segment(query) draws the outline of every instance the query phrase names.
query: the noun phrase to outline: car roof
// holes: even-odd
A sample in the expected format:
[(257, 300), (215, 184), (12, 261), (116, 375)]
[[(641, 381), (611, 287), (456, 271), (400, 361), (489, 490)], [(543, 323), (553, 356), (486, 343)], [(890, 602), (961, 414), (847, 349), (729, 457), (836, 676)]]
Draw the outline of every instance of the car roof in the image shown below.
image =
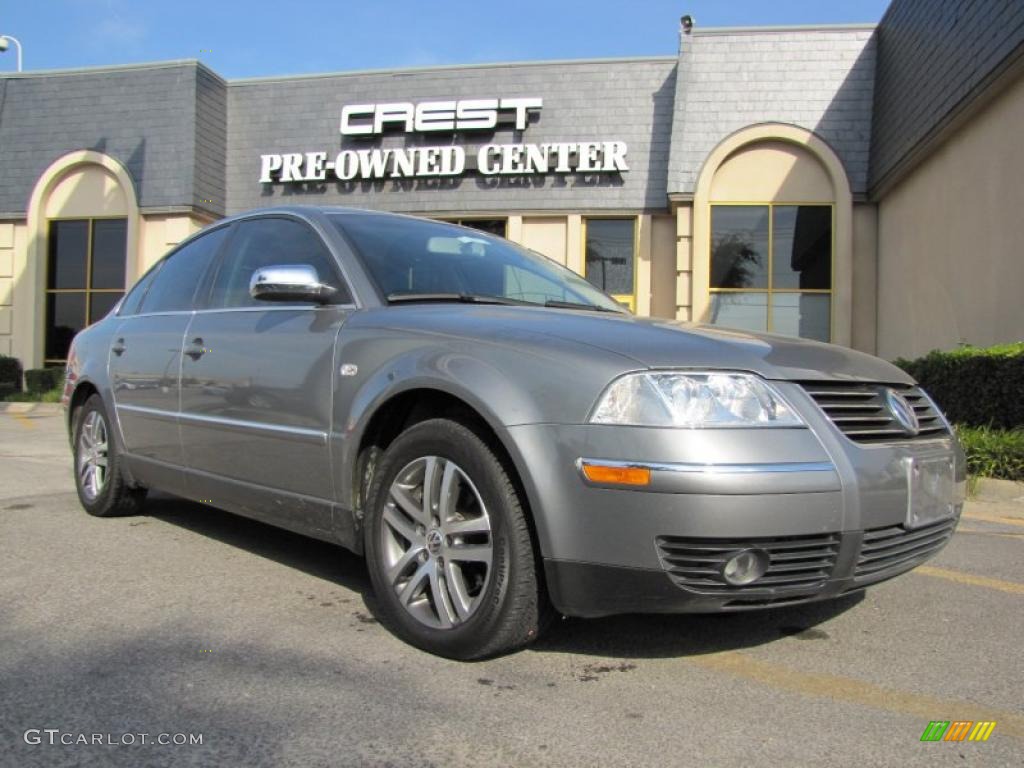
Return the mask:
[(376, 215), (400, 218), (410, 218), (422, 220), (422, 218), (405, 214), (376, 210), (342, 206), (310, 205), (284, 205), (280, 206), (262, 207), (239, 212), (213, 222), (218, 224), (261, 215), (286, 214), (295, 215), (306, 218), (314, 218), (318, 215), (338, 214), (351, 215)]

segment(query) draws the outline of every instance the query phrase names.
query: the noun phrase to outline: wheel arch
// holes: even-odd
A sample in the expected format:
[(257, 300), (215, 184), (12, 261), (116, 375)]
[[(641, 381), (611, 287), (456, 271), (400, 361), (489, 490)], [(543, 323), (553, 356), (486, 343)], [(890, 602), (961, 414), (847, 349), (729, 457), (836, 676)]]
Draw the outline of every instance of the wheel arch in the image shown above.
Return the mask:
[[(99, 385), (89, 377), (80, 376), (76, 382), (73, 390), (68, 400), (66, 411), (66, 422), (70, 442), (74, 451), (75, 430), (77, 414), (91, 396), (96, 395), (100, 398), (107, 413), (110, 433), (120, 452), (125, 454), (125, 444), (115, 405), (110, 397), (105, 396)], [(129, 485), (134, 487), (138, 485), (138, 481), (132, 472), (130, 466), (126, 463), (122, 465), (122, 471)]]
[[(372, 482), (376, 449), (382, 452), (403, 432), (416, 424), (431, 418), (451, 418), (472, 429), (495, 453), (504, 465), (521, 496), (539, 565), (542, 552), (544, 522), (536, 489), (531, 481), (525, 459), (495, 413), (471, 393), (450, 386), (445, 382), (411, 382), (381, 398), (366, 414), (358, 435), (352, 435), (353, 452), (346, 485), (347, 497), (357, 528), (361, 530), (366, 491)], [(543, 569), (539, 567), (539, 575), (543, 578)]]
[(99, 394), (99, 389), (90, 379), (80, 379), (76, 383), (68, 402), (66, 413), (67, 425), (72, 440), (75, 423), (76, 413), (93, 394)]

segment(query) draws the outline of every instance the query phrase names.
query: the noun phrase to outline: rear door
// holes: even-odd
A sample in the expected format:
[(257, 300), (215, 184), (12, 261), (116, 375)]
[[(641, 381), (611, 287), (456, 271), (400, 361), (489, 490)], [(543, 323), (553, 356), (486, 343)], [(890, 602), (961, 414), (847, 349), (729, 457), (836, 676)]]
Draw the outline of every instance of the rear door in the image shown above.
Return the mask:
[(177, 421), (182, 343), (192, 316), (194, 298), (200, 286), (204, 285), (219, 249), (224, 242), (228, 228), (220, 227), (190, 241), (164, 259), (126, 298), (121, 310), (122, 320), (113, 336), (109, 354), (109, 368), (116, 414), (135, 474), (143, 481), (170, 490), (177, 490), (183, 459)]
[[(353, 305), (332, 253), (319, 234), (307, 221), (282, 214), (239, 221), (220, 261), (205, 309), (198, 310), (188, 331), (182, 360), (181, 431), (190, 488), (209, 497), (211, 502), (300, 530), (328, 530), (333, 487), (328, 448), (331, 414), (335, 339)], [(251, 297), (248, 289), (254, 271), (263, 266), (303, 264), (315, 267), (320, 280), (338, 289), (333, 304), (261, 302)]]

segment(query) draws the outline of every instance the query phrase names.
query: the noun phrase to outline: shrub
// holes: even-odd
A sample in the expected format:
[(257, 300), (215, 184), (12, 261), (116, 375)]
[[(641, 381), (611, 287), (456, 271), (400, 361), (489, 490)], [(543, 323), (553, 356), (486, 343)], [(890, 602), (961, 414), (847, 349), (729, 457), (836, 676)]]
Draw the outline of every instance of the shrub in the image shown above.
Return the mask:
[(1024, 399), (1021, 395), (1024, 378), (1024, 342), (983, 348), (966, 346), (950, 351), (934, 351), (923, 357), (913, 360), (899, 359), (893, 362), (915, 378), (930, 395), (953, 423), (976, 427), (987, 426), (1002, 429), (1013, 429), (1024, 426)]
[(31, 394), (27, 392), (21, 392), (8, 394), (4, 399), (8, 402), (39, 403), (60, 403), (63, 392), (63, 387), (40, 393)]
[(973, 476), (988, 477), (1019, 481), (1024, 481), (1024, 429), (1004, 430), (996, 430), (985, 427), (956, 426), (956, 431), (966, 453), (968, 473)]
[(15, 392), (20, 390), (22, 373), (21, 365), (19, 359), (0, 354), (0, 386), (6, 385), (14, 387)]
[(64, 375), (63, 368), (52, 368), (32, 369), (25, 371), (25, 375), (26, 391), (32, 394), (39, 394), (53, 390), (63, 385)]
[(21, 385), (22, 371), (19, 359), (0, 354), (0, 400), (4, 399), (13, 394), (21, 391)]

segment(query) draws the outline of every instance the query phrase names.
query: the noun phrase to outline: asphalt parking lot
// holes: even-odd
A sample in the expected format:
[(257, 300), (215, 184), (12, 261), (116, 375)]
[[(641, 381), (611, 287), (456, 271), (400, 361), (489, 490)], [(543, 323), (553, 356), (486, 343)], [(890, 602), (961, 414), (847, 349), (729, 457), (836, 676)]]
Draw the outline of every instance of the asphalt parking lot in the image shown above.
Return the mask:
[[(89, 518), (78, 506), (60, 417), (49, 412), (0, 414), (0, 764), (4, 766), (65, 765), (765, 765), (1019, 765), (1024, 763), (1024, 609), (1024, 501), (971, 501), (954, 541), (927, 567), (839, 603), (723, 616), (638, 616), (562, 621), (540, 643), (516, 655), (470, 665), (438, 659), (400, 643), (377, 623), (364, 565), (344, 550), (166, 496), (152, 499), (143, 517), (104, 520)], [(922, 732), (932, 720), (996, 721), (989, 741), (921, 743)], [(152, 744), (162, 734), (201, 734), (202, 744)], [(133, 733), (135, 744), (60, 744), (84, 735), (117, 741)]]

